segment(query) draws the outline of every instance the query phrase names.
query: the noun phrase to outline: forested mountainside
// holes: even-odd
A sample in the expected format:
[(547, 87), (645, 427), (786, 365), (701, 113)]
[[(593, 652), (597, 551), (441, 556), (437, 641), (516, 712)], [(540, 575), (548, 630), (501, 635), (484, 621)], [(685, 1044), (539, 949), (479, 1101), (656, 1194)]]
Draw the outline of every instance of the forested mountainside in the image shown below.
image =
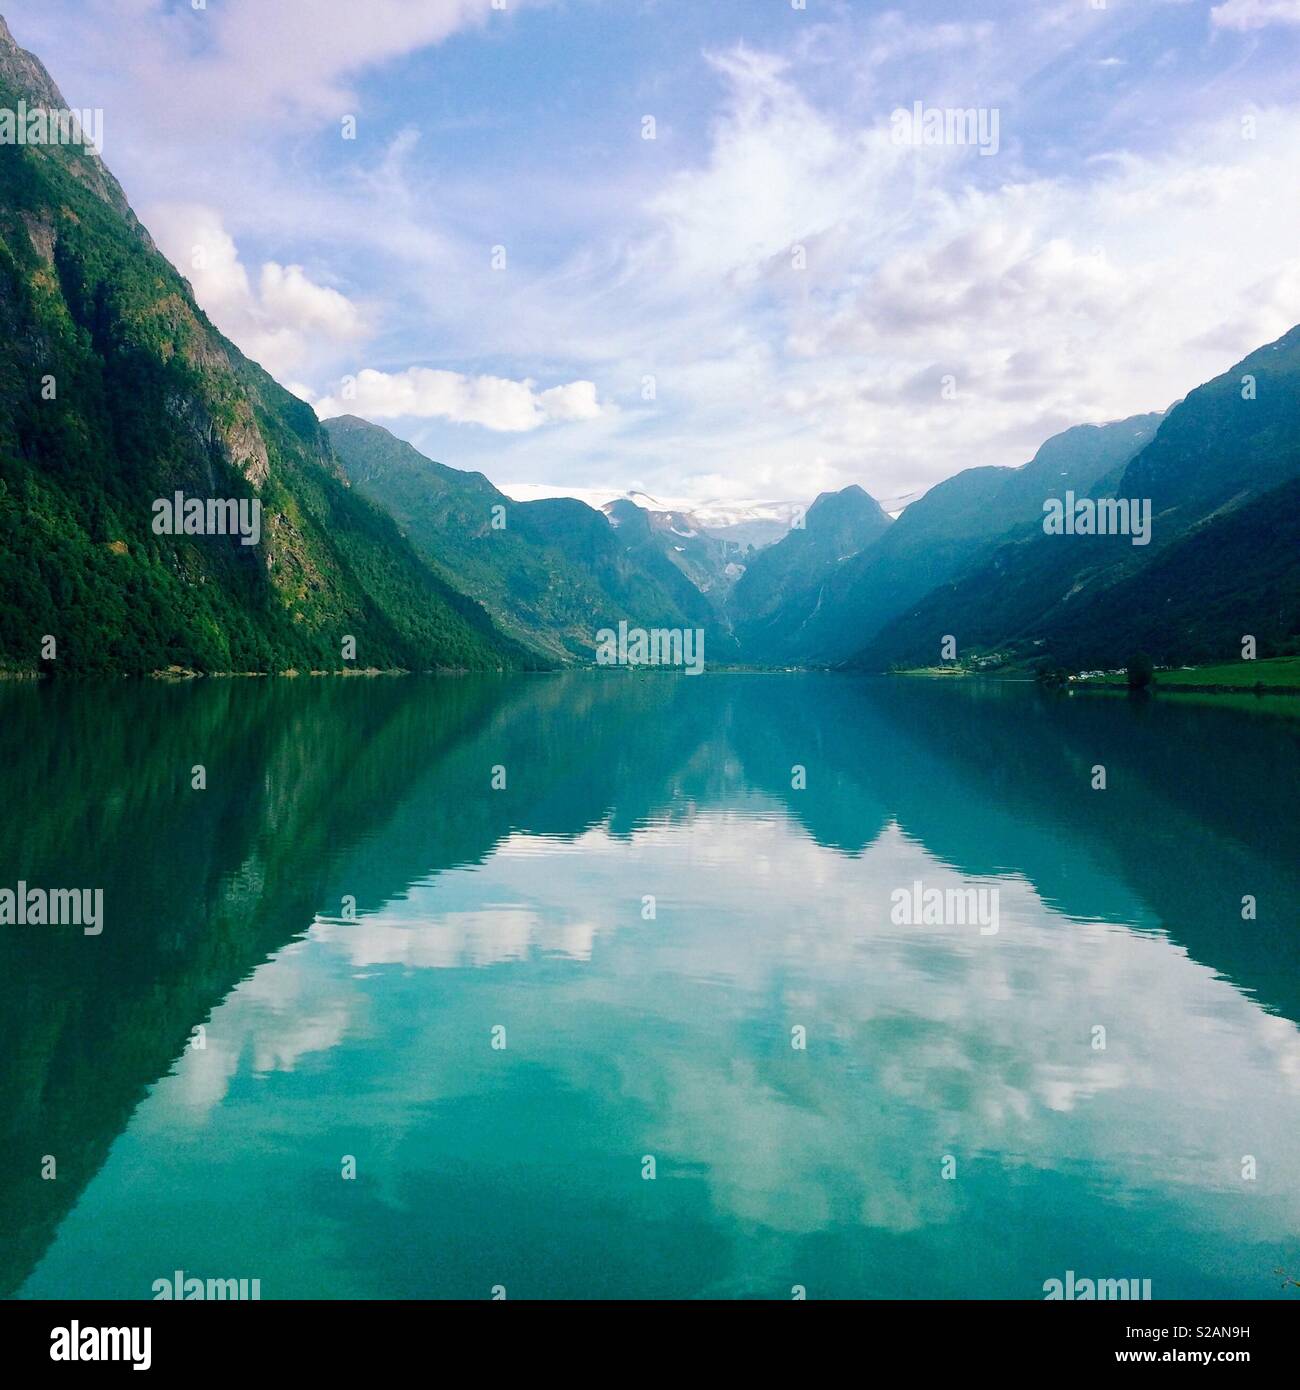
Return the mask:
[[(904, 510), (892, 526), (874, 529), (857, 549), (845, 551), (810, 572), (796, 572), (792, 583), (760, 612), (738, 611), (732, 615), (750, 658), (784, 664), (836, 664), (855, 655), (880, 628), (1019, 528), (1041, 522), (1043, 497), (1068, 488), (1086, 493), (1152, 439), (1160, 416), (1142, 415), (1105, 425), (1073, 427), (1047, 440), (1030, 462), (1018, 468), (989, 466), (969, 468), (941, 482)], [(743, 580), (735, 599), (742, 604), (753, 592)], [(782, 546), (798, 544), (793, 534)]]
[[(0, 668), (21, 671), (144, 673), (171, 666), (207, 671), (509, 666), (530, 658), (495, 630), (483, 610), (444, 583), (419, 559), (388, 516), (351, 490), (313, 413), (222, 337), (195, 302), (189, 285), (156, 248), (98, 155), (86, 145), (0, 145)], [(260, 502), (260, 540), (247, 546), (239, 535), (155, 535), (153, 503), (180, 493), (189, 498)], [(0, 105), (65, 109), (63, 98), (38, 60), (18, 47), (0, 19)], [(355, 639), (355, 658), (343, 657), (348, 637)]]
[(342, 416), (325, 424), (338, 455), (356, 489), (391, 512), (420, 555), (445, 579), (484, 604), (502, 630), (538, 654), (561, 660), (592, 660), (597, 632), (625, 620), (638, 627), (702, 628), (711, 660), (735, 660), (736, 647), (715, 603), (667, 553), (660, 537), (652, 531), (649, 514), (629, 501), (618, 506), (613, 517), (571, 497), (518, 502), (501, 493), (484, 475), (451, 468), (429, 459), (385, 429), (353, 416)]
[(1120, 665), (1138, 649), (1167, 665), (1239, 656), (1242, 636), (1255, 636), (1260, 656), (1294, 651), (1300, 628), (1300, 548), (1296, 544), (1296, 481), (1300, 476), (1300, 332), (1299, 327), (1252, 354), (1172, 407), (1153, 439), (1116, 476), (1105, 479), (1095, 495), (1150, 502), (1150, 542), (1135, 546), (1128, 535), (1045, 534), (1040, 518), (925, 597), (863, 644), (854, 662), (870, 670), (937, 659), (942, 635), (954, 635), (961, 655), (981, 654), (1077, 668)]

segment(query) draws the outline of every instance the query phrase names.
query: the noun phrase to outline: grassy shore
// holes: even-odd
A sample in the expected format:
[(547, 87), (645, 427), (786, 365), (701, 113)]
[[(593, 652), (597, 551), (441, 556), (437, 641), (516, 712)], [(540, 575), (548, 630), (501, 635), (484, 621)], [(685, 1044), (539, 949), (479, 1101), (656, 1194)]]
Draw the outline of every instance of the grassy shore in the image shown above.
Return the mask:
[[(1152, 688), (1170, 692), (1248, 695), (1258, 693), (1282, 696), (1300, 695), (1300, 655), (1247, 661), (1243, 660), (1193, 667), (1155, 671)], [(1003, 666), (982, 671), (953, 664), (895, 670), (892, 675), (931, 677), (981, 677), (997, 680), (1033, 680), (1036, 674), (1027, 666)], [(1069, 689), (1126, 689), (1128, 682), (1124, 671), (1087, 678), (1071, 678)]]
[[(1300, 655), (1247, 661), (1243, 660), (1196, 667), (1156, 671), (1153, 682), (1156, 690), (1207, 693), (1247, 693), (1258, 690), (1271, 694), (1300, 695)], [(1074, 682), (1077, 687), (1124, 687), (1127, 683), (1126, 675), (1110, 675)]]

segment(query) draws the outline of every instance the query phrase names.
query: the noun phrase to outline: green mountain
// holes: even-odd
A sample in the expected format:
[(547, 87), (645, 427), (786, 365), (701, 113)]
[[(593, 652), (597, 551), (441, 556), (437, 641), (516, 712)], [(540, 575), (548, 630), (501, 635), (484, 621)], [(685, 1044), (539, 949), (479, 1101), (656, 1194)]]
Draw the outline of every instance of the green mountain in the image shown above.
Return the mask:
[(891, 519), (865, 490), (855, 484), (838, 492), (819, 495), (803, 518), (803, 526), (792, 528), (780, 541), (758, 552), (750, 560), (730, 597), (729, 608), (743, 651), (779, 654), (793, 613), (816, 613), (817, 600), (831, 582), (834, 571), (878, 541), (891, 526)]
[(1079, 668), (1119, 666), (1138, 648), (1165, 664), (1239, 656), (1242, 635), (1256, 636), (1261, 656), (1294, 650), (1300, 621), (1300, 548), (1296, 547), (1295, 481), (1300, 475), (1300, 327), (1194, 391), (1168, 413), (1153, 440), (1122, 469), (1101, 481), (1094, 495), (1151, 500), (1151, 542), (1135, 547), (1128, 536), (1045, 535), (1041, 517), (927, 595), (865, 642), (852, 663), (873, 669), (936, 660), (942, 635), (956, 636), (959, 657), (979, 655)]
[[(156, 248), (94, 150), (78, 144), (0, 145), (0, 670), (145, 673), (172, 666), (212, 672), (299, 669), (499, 667), (527, 661), (525, 653), (495, 631), (485, 612), (434, 575), (403, 539), (391, 519), (351, 490), (313, 413), (218, 333), (196, 304), (190, 287)], [(246, 546), (238, 535), (155, 535), (153, 503), (179, 492), (189, 499), (233, 499), (260, 504), (260, 541)], [(0, 108), (67, 107), (41, 62), (17, 46), (0, 19)], [(344, 655), (348, 637), (355, 640), (355, 660)]]
[(760, 622), (737, 618), (747, 658), (785, 664), (834, 664), (848, 659), (885, 625), (1021, 527), (1041, 519), (1043, 499), (1068, 489), (1083, 494), (1129, 459), (1153, 437), (1161, 416), (1144, 415), (1104, 425), (1075, 427), (1049, 439), (1030, 462), (1018, 468), (985, 466), (964, 470), (934, 487), (854, 554), (810, 574), (797, 574), (783, 595), (768, 601), (767, 614)]
[(1044, 645), (1053, 663), (1072, 670), (1113, 668), (1143, 650), (1159, 665), (1196, 664), (1240, 656), (1242, 636), (1254, 635), (1260, 657), (1300, 652), (1300, 477), (1288, 482), (1213, 518), (1162, 549), (1138, 572), (1110, 586), (1082, 607), (1075, 606), (1048, 623)]
[[(348, 416), (325, 425), (218, 332), (132, 212), (120, 187), (94, 151), (76, 143), (0, 144), (0, 672), (145, 673), (176, 667), (204, 672), (537, 667), (591, 659), (597, 630), (611, 626), (703, 628), (711, 661), (877, 668), (934, 661), (949, 634), (963, 657), (1078, 667), (1119, 665), (1138, 646), (1164, 664), (1229, 657), (1249, 633), (1263, 655), (1298, 649), (1300, 570), (1295, 501), (1300, 468), (1300, 327), (1195, 391), (1168, 413), (1063, 431), (1021, 468), (972, 467), (938, 485), (892, 522), (861, 487), (819, 497), (801, 527), (765, 549), (744, 553), (685, 513), (648, 510), (625, 498), (599, 511), (571, 498), (515, 503), (480, 474), (443, 467), (378, 427)], [(1044, 535), (1043, 502), (1066, 495), (1150, 503), (1152, 543), (1134, 547), (1127, 536)], [(156, 533), (156, 504), (178, 494), (196, 504), (219, 499), (257, 511), (257, 536)], [(0, 108), (66, 109), (41, 62), (17, 46), (0, 18)]]
[(483, 605), (503, 632), (539, 655), (558, 660), (591, 660), (597, 631), (625, 619), (631, 626), (704, 628), (707, 650), (713, 659), (735, 656), (734, 644), (711, 601), (669, 556), (647, 513), (628, 500), (611, 517), (575, 499), (560, 498), (518, 503), (497, 490), (482, 474), (453, 469), (429, 459), (384, 429), (352, 415), (325, 422), (335, 450), (356, 490), (393, 514), (411, 544), (435, 573)]

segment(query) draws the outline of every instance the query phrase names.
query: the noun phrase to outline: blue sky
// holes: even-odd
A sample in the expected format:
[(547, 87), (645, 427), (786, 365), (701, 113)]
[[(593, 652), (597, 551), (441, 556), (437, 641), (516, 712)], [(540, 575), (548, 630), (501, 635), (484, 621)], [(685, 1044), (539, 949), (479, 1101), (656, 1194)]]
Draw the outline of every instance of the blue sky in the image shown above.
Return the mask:
[[(1071, 424), (1160, 408), (1300, 320), (1300, 0), (1037, 0), (891, 5), (825, 0), (543, 0), (206, 0), (9, 0), (1, 7), (18, 41), (41, 55), (73, 106), (105, 109), (105, 155), (143, 218), (224, 332), (326, 414), (348, 410), (375, 420), (452, 466), (480, 469), (509, 489), (605, 496), (636, 486), (667, 500), (801, 499), (856, 481), (884, 500), (912, 493), (967, 465), (1023, 462), (1048, 435)], [(890, 115), (914, 104), (997, 113), (997, 149), (897, 144)]]

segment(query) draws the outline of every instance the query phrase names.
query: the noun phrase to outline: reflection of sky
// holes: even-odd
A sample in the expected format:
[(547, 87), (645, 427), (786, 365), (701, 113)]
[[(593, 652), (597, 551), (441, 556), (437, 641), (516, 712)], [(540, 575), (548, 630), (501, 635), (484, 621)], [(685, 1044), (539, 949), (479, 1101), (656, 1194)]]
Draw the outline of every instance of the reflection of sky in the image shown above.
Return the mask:
[[(105, 934), (112, 970), (50, 1019), (67, 1025), (33, 1105), (64, 1110), (66, 1135), (39, 1141), (61, 1157), (44, 1254), (22, 1289), (29, 1296), (136, 1297), (173, 1270), (262, 1279), (266, 1297), (477, 1296), (502, 1281), (516, 1298), (781, 1293), (799, 1281), (815, 1296), (1033, 1296), (1049, 1276), (1152, 1277), (1158, 1297), (1283, 1296), (1270, 1271), (1300, 1264), (1296, 965), (1279, 921), (1296, 879), (1276, 849), (1294, 838), (1290, 803), (1259, 795), (1265, 766), (1288, 766), (1289, 741), (1272, 722), (1179, 705), (1041, 700), (1007, 687), (800, 678), (610, 683), (561, 678), (514, 684), (468, 729), (455, 722), (464, 686), (377, 683), (363, 694), (389, 710), (382, 736), (357, 741), (359, 682), (330, 695), (327, 720), (290, 726), (237, 822), (211, 802), (171, 829), (172, 802), (145, 791), (139, 815), (159, 853), (140, 857), (120, 836), (100, 841), (143, 926), (138, 936)], [(1000, 933), (891, 923), (891, 894), (914, 883), (999, 890)], [(153, 925), (172, 926), (190, 933), (180, 957), (152, 960)], [(211, 1004), (203, 1049), (164, 1063)], [(1086, 770), (1103, 760), (1113, 775), (1104, 799), (1088, 790)], [(510, 793), (485, 794), (487, 767), (510, 764)], [(36, 982), (55, 1001), (64, 959), (54, 954)], [(1245, 890), (1259, 894), (1261, 923), (1238, 920)], [(38, 837), (60, 844), (76, 805)], [(808, 765), (811, 791), (789, 788), (792, 764)], [(645, 1153), (660, 1162), (655, 1184), (639, 1179)], [(957, 1158), (957, 1181), (940, 1179), (943, 1154)], [(1258, 1181), (1241, 1181), (1244, 1154), (1258, 1160)], [(795, 1025), (808, 1029), (807, 1053), (789, 1047)], [(339, 1180), (345, 1154), (358, 1162), (356, 1182)], [(13, 1058), (38, 1057), (39, 1032)], [(38, 721), (22, 744), (42, 749)]]
[[(1006, 1173), (1079, 1172), (1110, 1201), (1127, 1205), (1157, 1193), (1186, 1223), (1226, 1238), (1300, 1230), (1300, 1041), (1292, 1022), (1267, 1014), (1159, 933), (1068, 920), (1047, 910), (1023, 878), (1000, 878), (1000, 932), (890, 924), (890, 891), (918, 879), (940, 888), (993, 882), (961, 879), (893, 825), (859, 858), (822, 848), (782, 817), (725, 811), (654, 824), (617, 840), (598, 827), (571, 841), (515, 834), (482, 866), (439, 874), (355, 922), (321, 917), (308, 935), (256, 971), (212, 1016), (205, 1051), (188, 1053), (137, 1116), (132, 1128), (169, 1140), (197, 1127), (237, 1150), (263, 1118), (243, 1083), (281, 1074), (276, 1095), (290, 1095), (298, 1072), (351, 1122), (364, 1110), (390, 1156), (428, 1120), (429, 1107), (474, 1094), (518, 1104), (525, 1093), (600, 1093), (603, 1106), (628, 1117), (628, 1154), (656, 1153), (668, 1167), (703, 1174), (713, 1211), (739, 1223), (797, 1235), (848, 1223), (900, 1233), (963, 1219), (967, 1188), (937, 1180), (942, 1154), (957, 1155), (960, 1175), (998, 1163)], [(807, 1027), (808, 1053), (790, 1049), (790, 1027)], [(507, 1028), (507, 1053), (489, 1049), (492, 1026)], [(1258, 1159), (1258, 1181), (1241, 1181), (1243, 1154)], [(642, 895), (656, 897), (656, 920), (641, 919)], [(1106, 1028), (1106, 1050), (1092, 1050), (1095, 1025)]]

